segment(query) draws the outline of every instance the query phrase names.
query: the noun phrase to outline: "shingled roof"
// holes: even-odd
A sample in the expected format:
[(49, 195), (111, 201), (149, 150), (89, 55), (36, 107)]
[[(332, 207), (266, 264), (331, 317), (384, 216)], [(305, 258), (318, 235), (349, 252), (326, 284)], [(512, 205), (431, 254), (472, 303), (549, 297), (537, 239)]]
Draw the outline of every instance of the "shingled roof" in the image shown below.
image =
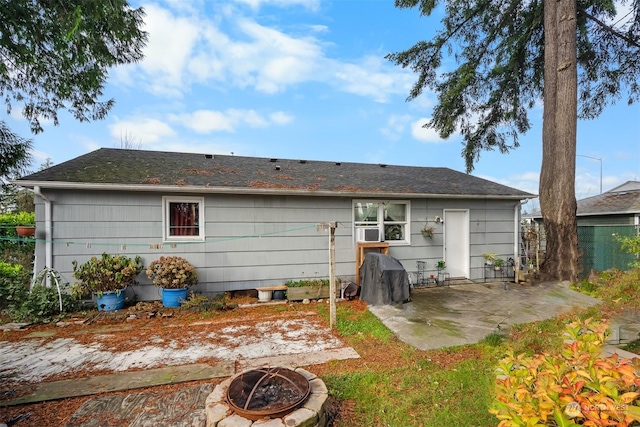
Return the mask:
[(265, 158), (120, 149), (102, 148), (19, 179), (16, 183), (25, 187), (58, 188), (76, 188), (145, 191), (262, 193), (328, 195), (418, 197), (435, 196), (523, 199), (536, 197), (532, 194), (447, 168), (399, 166), (391, 165)]
[(629, 181), (620, 186), (599, 195), (582, 199), (577, 202), (577, 216), (615, 214), (631, 214), (640, 213), (640, 182), (634, 181)]
[[(577, 211), (576, 215), (579, 217), (584, 216), (636, 214), (640, 214), (640, 181), (627, 181), (627, 182), (604, 193), (586, 198), (577, 201)], [(541, 219), (542, 215), (541, 211), (537, 211), (523, 216), (526, 218)]]

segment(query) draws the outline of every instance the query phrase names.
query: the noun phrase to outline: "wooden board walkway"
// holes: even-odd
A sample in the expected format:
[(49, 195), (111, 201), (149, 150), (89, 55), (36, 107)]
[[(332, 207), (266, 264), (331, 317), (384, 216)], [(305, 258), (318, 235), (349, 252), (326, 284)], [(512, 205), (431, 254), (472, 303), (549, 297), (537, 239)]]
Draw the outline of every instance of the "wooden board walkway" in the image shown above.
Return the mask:
[(101, 393), (127, 390), (162, 385), (232, 376), (235, 372), (234, 361), (222, 361), (213, 366), (205, 364), (196, 364), (118, 373), (109, 375), (41, 383), (37, 385), (33, 393), (10, 400), (0, 401), (0, 406), (9, 406), (83, 396), (93, 395)]

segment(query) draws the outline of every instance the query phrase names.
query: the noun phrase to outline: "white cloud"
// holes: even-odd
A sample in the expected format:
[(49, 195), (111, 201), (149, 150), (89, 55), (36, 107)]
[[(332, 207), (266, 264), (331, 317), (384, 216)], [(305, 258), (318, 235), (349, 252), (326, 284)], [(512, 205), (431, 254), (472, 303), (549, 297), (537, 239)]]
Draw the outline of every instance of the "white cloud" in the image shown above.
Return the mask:
[(366, 56), (357, 63), (342, 63), (334, 60), (331, 68), (335, 69), (333, 75), (335, 79), (335, 84), (340, 89), (346, 92), (368, 97), (372, 98), (377, 102), (386, 102), (390, 94), (407, 94), (414, 76), (410, 73), (406, 71), (393, 68), (383, 58), (376, 56)]
[(533, 194), (537, 194), (539, 185), (539, 172), (533, 172), (529, 171), (518, 174), (514, 174), (510, 175), (506, 178), (497, 178), (493, 176), (485, 175), (475, 175), (481, 178), (498, 183)]
[(257, 10), (264, 5), (272, 5), (285, 8), (283, 7), (301, 6), (310, 10), (314, 11), (318, 9), (320, 4), (320, 0), (236, 0), (236, 2), (250, 6), (252, 9)]
[(157, 119), (141, 117), (133, 117), (126, 120), (118, 120), (113, 124), (109, 125), (110, 133), (115, 139), (120, 139), (124, 134), (136, 141), (143, 143), (154, 143), (166, 137), (172, 137), (176, 135), (174, 131), (169, 125), (162, 121)]
[(149, 41), (144, 50), (144, 59), (139, 65), (145, 75), (153, 78), (141, 80), (152, 93), (164, 95), (178, 96), (185, 83), (183, 73), (199, 35), (199, 22), (192, 18), (175, 16), (168, 10), (153, 4), (145, 6), (146, 15), (144, 30), (149, 33)]
[(439, 136), (437, 131), (430, 127), (427, 128), (423, 127), (432, 118), (421, 118), (411, 123), (411, 129), (413, 137), (418, 140), (422, 142), (435, 143), (448, 142)]
[(257, 128), (266, 127), (272, 124), (283, 125), (292, 121), (293, 117), (281, 111), (272, 113), (266, 118), (254, 110), (228, 109), (226, 111), (200, 110), (191, 113), (177, 114), (170, 114), (168, 117), (172, 122), (177, 123), (198, 133), (225, 132), (232, 132), (242, 125), (246, 125), (253, 128)]
[(251, 73), (254, 78), (255, 86), (257, 90), (268, 93), (273, 93), (283, 90), (286, 86), (315, 79), (317, 63), (322, 57), (322, 50), (317, 41), (312, 37), (300, 38), (293, 37), (274, 29), (262, 26), (255, 22), (243, 18), (239, 23), (239, 28), (254, 42), (250, 45), (245, 44), (236, 46), (236, 54), (250, 55), (250, 61), (255, 65)]
[[(152, 94), (168, 97), (180, 97), (195, 84), (216, 87), (226, 91), (231, 86), (254, 89), (267, 94), (279, 93), (292, 86), (310, 82), (321, 82), (340, 91), (373, 99), (378, 102), (387, 102), (390, 95), (407, 95), (415, 77), (412, 73), (394, 66), (384, 59), (382, 53), (348, 60), (329, 59), (323, 50), (331, 44), (320, 40), (315, 36), (329, 32), (325, 25), (297, 25), (284, 29), (262, 25), (255, 18), (243, 16), (233, 5), (218, 6), (213, 18), (172, 1), (170, 9), (153, 4), (144, 7), (147, 13), (145, 30), (149, 32), (148, 46), (144, 50), (145, 58), (138, 64), (119, 67), (114, 70), (115, 81), (128, 86), (141, 86)], [(313, 9), (315, 1), (293, 1), (268, 2), (282, 7), (298, 4)], [(244, 2), (259, 7), (267, 2), (259, 0)]]
[(410, 122), (412, 118), (410, 115), (393, 115), (389, 117), (389, 118), (385, 126), (380, 129), (380, 132), (389, 139), (393, 141), (397, 141), (402, 135), (406, 127)]
[(168, 116), (171, 120), (193, 130), (198, 133), (207, 133), (215, 131), (225, 131), (230, 132), (235, 130), (235, 119), (218, 111), (199, 110), (189, 114), (177, 114)]
[(270, 113), (269, 117), (273, 123), (280, 125), (284, 125), (293, 122), (294, 118), (292, 115), (286, 113), (281, 111), (276, 111), (278, 112)]

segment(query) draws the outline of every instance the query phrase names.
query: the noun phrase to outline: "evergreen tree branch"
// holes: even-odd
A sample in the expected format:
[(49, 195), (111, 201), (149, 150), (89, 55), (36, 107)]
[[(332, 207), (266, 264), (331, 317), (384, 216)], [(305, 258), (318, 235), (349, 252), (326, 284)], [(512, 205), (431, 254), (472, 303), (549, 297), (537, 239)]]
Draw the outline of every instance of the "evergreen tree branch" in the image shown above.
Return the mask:
[(635, 47), (640, 48), (640, 41), (629, 37), (617, 31), (613, 28), (589, 13), (583, 9), (579, 9), (577, 13), (583, 14), (587, 18), (598, 25), (604, 30), (617, 37), (623, 40), (629, 44)]

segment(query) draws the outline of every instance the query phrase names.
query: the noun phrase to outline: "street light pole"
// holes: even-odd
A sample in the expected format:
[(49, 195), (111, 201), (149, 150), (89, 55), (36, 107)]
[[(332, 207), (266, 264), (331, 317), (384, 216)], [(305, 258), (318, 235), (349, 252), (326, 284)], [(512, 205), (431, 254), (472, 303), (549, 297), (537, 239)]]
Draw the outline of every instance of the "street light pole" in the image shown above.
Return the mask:
[(595, 160), (598, 160), (600, 163), (600, 194), (602, 194), (602, 158), (598, 158), (584, 155), (576, 154), (576, 156), (583, 157)]

